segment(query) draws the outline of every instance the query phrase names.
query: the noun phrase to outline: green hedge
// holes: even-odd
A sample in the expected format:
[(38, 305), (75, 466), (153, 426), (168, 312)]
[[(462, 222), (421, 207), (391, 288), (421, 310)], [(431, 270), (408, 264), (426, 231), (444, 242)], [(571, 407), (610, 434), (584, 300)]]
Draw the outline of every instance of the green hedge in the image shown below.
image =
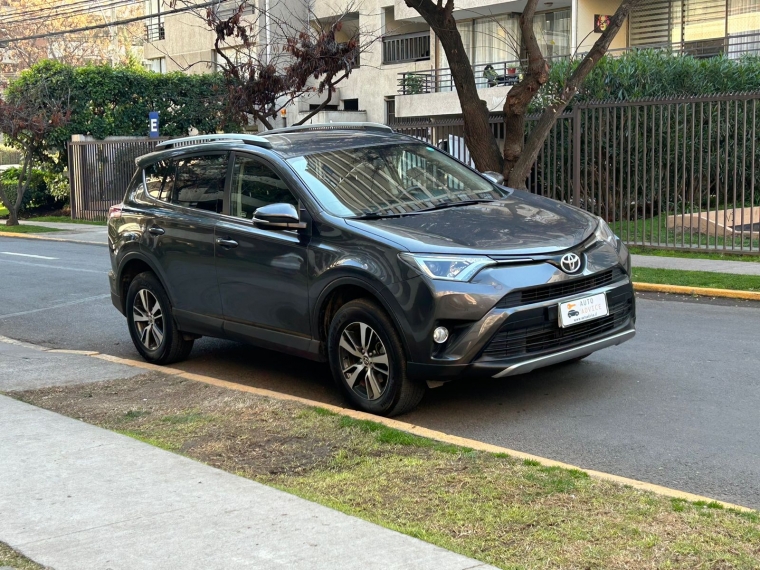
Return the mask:
[[(19, 213), (26, 214), (38, 210), (50, 210), (62, 207), (66, 201), (65, 197), (55, 196), (50, 192), (48, 181), (53, 179), (50, 174), (38, 169), (33, 169), (30, 182), (22, 203)], [(10, 201), (15, 202), (18, 185), (19, 168), (12, 167), (0, 172), (0, 181), (1, 189)]]
[[(724, 56), (709, 58), (699, 58), (677, 55), (664, 50), (631, 50), (619, 56), (605, 56), (591, 72), (573, 101), (574, 104), (592, 101), (622, 101), (648, 98), (707, 95), (760, 90), (760, 57), (747, 55), (735, 60)], [(538, 112), (543, 104), (559, 91), (569, 73), (580, 61), (559, 61), (552, 64), (549, 81), (542, 90), (532, 110)]]
[[(45, 152), (50, 155), (50, 168), (61, 171), (67, 163), (66, 144), (73, 134), (90, 135), (100, 140), (110, 136), (148, 136), (148, 112), (157, 110), (160, 114), (161, 134), (165, 136), (187, 135), (189, 129), (194, 128), (203, 133), (240, 129), (240, 124), (228, 112), (226, 102), (227, 89), (222, 76), (216, 73), (191, 75), (180, 73), (159, 74), (136, 67), (112, 67), (108, 65), (94, 65), (77, 68), (48, 59), (25, 71), (9, 85), (5, 96), (10, 102), (28, 100), (36, 93), (45, 92), (48, 100), (65, 102), (71, 113), (71, 122), (51, 134), (46, 141)], [(46, 85), (43, 91), (36, 87), (42, 84)]]

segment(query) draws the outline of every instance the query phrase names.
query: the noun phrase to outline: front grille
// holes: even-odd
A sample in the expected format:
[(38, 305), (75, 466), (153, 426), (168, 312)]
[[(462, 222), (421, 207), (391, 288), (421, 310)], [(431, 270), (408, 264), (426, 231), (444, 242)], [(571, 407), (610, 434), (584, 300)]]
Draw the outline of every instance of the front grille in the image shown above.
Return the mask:
[(581, 278), (514, 291), (506, 295), (497, 303), (496, 308), (510, 308), (555, 299), (588, 291), (613, 283), (621, 278), (625, 274), (621, 268), (617, 267), (605, 271)]
[(607, 296), (610, 315), (564, 328), (559, 327), (557, 307), (545, 307), (515, 313), (494, 336), (484, 349), (482, 356), (488, 359), (505, 359), (554, 351), (589, 341), (602, 334), (616, 329), (626, 324), (633, 312), (633, 294), (629, 285), (609, 292)]

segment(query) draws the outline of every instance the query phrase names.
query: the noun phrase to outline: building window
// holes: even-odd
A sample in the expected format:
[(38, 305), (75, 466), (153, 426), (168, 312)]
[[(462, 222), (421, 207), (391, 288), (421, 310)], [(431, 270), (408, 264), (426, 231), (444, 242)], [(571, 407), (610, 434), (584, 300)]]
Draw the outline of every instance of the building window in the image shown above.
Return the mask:
[(533, 29), (542, 52), (545, 57), (565, 56), (571, 54), (571, 9), (562, 10), (538, 14), (535, 15)]
[(166, 73), (166, 57), (160, 57), (156, 58), (149, 59), (144, 62), (144, 66), (147, 70), (152, 71), (158, 73)]
[(343, 100), (343, 111), (359, 111), (359, 102), (358, 98), (354, 99), (347, 99)]
[(734, 58), (744, 53), (758, 53), (760, 49), (760, 0), (645, 0), (632, 10), (630, 18), (629, 42), (632, 47), (670, 47), (676, 51), (703, 57), (707, 57), (725, 53)]
[(385, 114), (386, 124), (392, 124), (395, 120), (395, 96), (389, 96), (384, 98), (385, 104)]

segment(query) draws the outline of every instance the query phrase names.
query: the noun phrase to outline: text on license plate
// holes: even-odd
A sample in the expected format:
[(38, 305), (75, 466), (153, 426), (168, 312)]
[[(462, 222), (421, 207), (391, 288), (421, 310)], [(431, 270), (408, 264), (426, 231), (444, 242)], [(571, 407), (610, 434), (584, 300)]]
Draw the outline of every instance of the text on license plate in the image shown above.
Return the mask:
[(559, 323), (562, 328), (593, 319), (603, 317), (609, 314), (606, 295), (605, 292), (595, 295), (559, 304)]

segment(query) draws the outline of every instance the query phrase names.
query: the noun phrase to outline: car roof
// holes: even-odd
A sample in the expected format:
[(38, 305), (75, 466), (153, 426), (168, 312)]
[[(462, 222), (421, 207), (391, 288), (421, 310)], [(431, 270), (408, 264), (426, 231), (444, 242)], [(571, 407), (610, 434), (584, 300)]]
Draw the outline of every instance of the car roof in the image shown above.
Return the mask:
[(201, 151), (208, 152), (233, 150), (243, 152), (258, 148), (262, 148), (285, 159), (317, 153), (360, 147), (405, 142), (423, 142), (405, 135), (388, 131), (341, 129), (319, 131), (299, 131), (289, 132), (285, 130), (268, 134), (263, 132), (261, 137), (266, 139), (272, 146), (266, 147), (248, 144), (240, 140), (230, 140), (226, 142), (213, 141), (187, 145), (153, 152), (136, 158), (137, 167), (141, 167), (163, 159), (174, 158)]

